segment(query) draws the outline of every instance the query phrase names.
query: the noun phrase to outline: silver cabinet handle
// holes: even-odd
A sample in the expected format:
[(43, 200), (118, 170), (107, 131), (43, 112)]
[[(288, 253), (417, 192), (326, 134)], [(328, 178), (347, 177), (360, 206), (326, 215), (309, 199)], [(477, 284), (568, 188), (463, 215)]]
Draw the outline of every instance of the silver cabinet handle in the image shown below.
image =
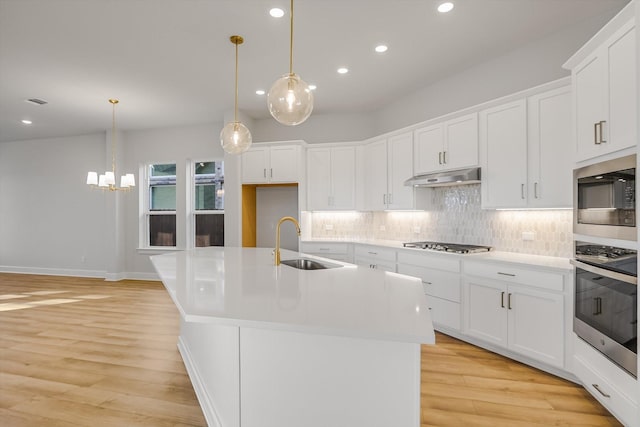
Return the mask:
[(444, 164), (442, 162), (442, 152), (439, 152), (438, 155), (439, 159), (439, 163), (440, 165)]
[(441, 152), (443, 153), (443, 164), (445, 164), (445, 166), (447, 162), (446, 157), (446, 151)]
[(525, 184), (521, 184), (521, 198), (524, 199), (525, 199)]
[(270, 176), (272, 179), (273, 175), (273, 170), (274, 169), (270, 168)]
[(393, 204), (393, 195), (394, 194), (390, 193), (388, 195), (388, 202), (390, 205)]
[(510, 273), (499, 272), (501, 271), (497, 272), (497, 274), (511, 277), (515, 277), (517, 275)]
[(607, 141), (603, 138), (604, 132), (603, 133), (604, 125), (607, 122), (605, 121), (600, 121), (599, 124), (599, 139), (600, 143), (606, 143)]
[(592, 384), (593, 387), (603, 396), (607, 398), (608, 398), (612, 397), (610, 395), (606, 393), (601, 390), (598, 384)]
[(504, 301), (504, 297), (505, 293), (503, 290), (501, 293), (501, 308), (505, 308)]
[(319, 251), (329, 251), (332, 249), (328, 248), (318, 248)]
[(594, 144), (599, 145), (600, 143), (598, 136), (598, 129), (600, 125), (601, 124), (597, 122), (595, 123), (594, 124)]
[(422, 282), (427, 285), (432, 285), (432, 282), (424, 281)]
[(377, 252), (370, 252), (369, 250), (368, 254), (375, 255), (377, 255)]
[(387, 203), (387, 195), (385, 194), (383, 194), (383, 205), (386, 205)]
[(512, 294), (510, 293), (508, 293), (507, 298), (508, 296), (507, 307), (510, 311), (512, 309), (511, 302), (511, 298)]
[(534, 196), (537, 200), (538, 196), (538, 182), (534, 182)]
[(263, 175), (265, 179), (266, 177), (266, 168), (263, 169)]

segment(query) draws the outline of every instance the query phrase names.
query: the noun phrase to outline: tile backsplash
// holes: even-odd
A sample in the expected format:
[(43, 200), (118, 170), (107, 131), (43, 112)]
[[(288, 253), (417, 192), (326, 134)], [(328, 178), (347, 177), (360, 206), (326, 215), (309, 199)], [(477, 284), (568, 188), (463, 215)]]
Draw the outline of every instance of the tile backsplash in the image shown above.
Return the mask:
[[(304, 237), (320, 239), (355, 240), (434, 241), (487, 245), (492, 246), (495, 250), (561, 257), (572, 257), (572, 211), (568, 209), (562, 210), (512, 210), (506, 211), (482, 210), (480, 200), (480, 184), (470, 185), (424, 189), (429, 200), (430, 209), (423, 211), (356, 212), (304, 212), (302, 220), (307, 230)], [(524, 234), (533, 240), (524, 240)]]

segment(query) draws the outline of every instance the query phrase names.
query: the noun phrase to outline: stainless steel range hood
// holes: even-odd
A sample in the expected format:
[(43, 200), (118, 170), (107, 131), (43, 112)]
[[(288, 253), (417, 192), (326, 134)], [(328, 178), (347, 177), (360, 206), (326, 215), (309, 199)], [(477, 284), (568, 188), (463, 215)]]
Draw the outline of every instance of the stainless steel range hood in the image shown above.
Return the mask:
[(450, 186), (480, 183), (480, 167), (472, 168), (425, 174), (415, 176), (405, 181), (405, 186), (424, 187)]

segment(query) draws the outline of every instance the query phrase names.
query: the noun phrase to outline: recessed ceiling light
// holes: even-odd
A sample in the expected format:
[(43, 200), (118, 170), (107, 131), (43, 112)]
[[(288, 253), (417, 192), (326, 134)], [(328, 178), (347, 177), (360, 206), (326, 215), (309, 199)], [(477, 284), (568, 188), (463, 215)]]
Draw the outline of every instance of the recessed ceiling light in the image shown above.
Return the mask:
[(284, 10), (280, 8), (271, 8), (269, 12), (270, 15), (275, 18), (280, 18), (284, 16)]
[(22, 123), (26, 125), (28, 125), (32, 124), (32, 121), (27, 119), (25, 119), (21, 120)]
[(378, 53), (383, 53), (387, 51), (389, 46), (382, 44), (377, 46), (376, 46), (374, 50)]
[(454, 7), (454, 4), (451, 2), (443, 2), (438, 6), (437, 10), (442, 13), (446, 13), (451, 11)]
[(256, 93), (258, 95), (264, 95), (265, 93), (265, 91), (263, 90), (256, 90), (255, 94)]
[(310, 90), (316, 90), (317, 86), (313, 84), (309, 84), (308, 86)]
[(345, 67), (341, 67), (337, 69), (337, 72), (340, 74), (345, 74), (349, 72), (348, 68)]

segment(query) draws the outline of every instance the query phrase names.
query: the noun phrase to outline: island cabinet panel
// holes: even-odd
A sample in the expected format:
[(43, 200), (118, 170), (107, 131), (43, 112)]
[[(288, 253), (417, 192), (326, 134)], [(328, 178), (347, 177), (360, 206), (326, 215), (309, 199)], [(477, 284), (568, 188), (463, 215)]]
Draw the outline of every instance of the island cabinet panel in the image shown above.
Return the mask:
[(241, 405), (242, 427), (324, 427), (328, 426), (415, 427), (420, 426), (420, 345), (408, 343), (319, 335), (264, 329), (242, 328), (240, 335)]
[(464, 263), (463, 298), (464, 310), (464, 333), (496, 346), (501, 347), (554, 367), (563, 369), (565, 365), (565, 340), (567, 328), (566, 318), (564, 276), (558, 273), (544, 272), (506, 265), (470, 261)]
[(397, 272), (411, 276), (420, 278), (423, 284), (424, 291), (427, 296), (428, 304), (435, 329), (444, 332), (452, 330), (461, 331), (462, 314), (461, 309), (461, 275), (460, 256), (449, 254), (434, 255), (423, 252), (399, 251), (398, 250)]

